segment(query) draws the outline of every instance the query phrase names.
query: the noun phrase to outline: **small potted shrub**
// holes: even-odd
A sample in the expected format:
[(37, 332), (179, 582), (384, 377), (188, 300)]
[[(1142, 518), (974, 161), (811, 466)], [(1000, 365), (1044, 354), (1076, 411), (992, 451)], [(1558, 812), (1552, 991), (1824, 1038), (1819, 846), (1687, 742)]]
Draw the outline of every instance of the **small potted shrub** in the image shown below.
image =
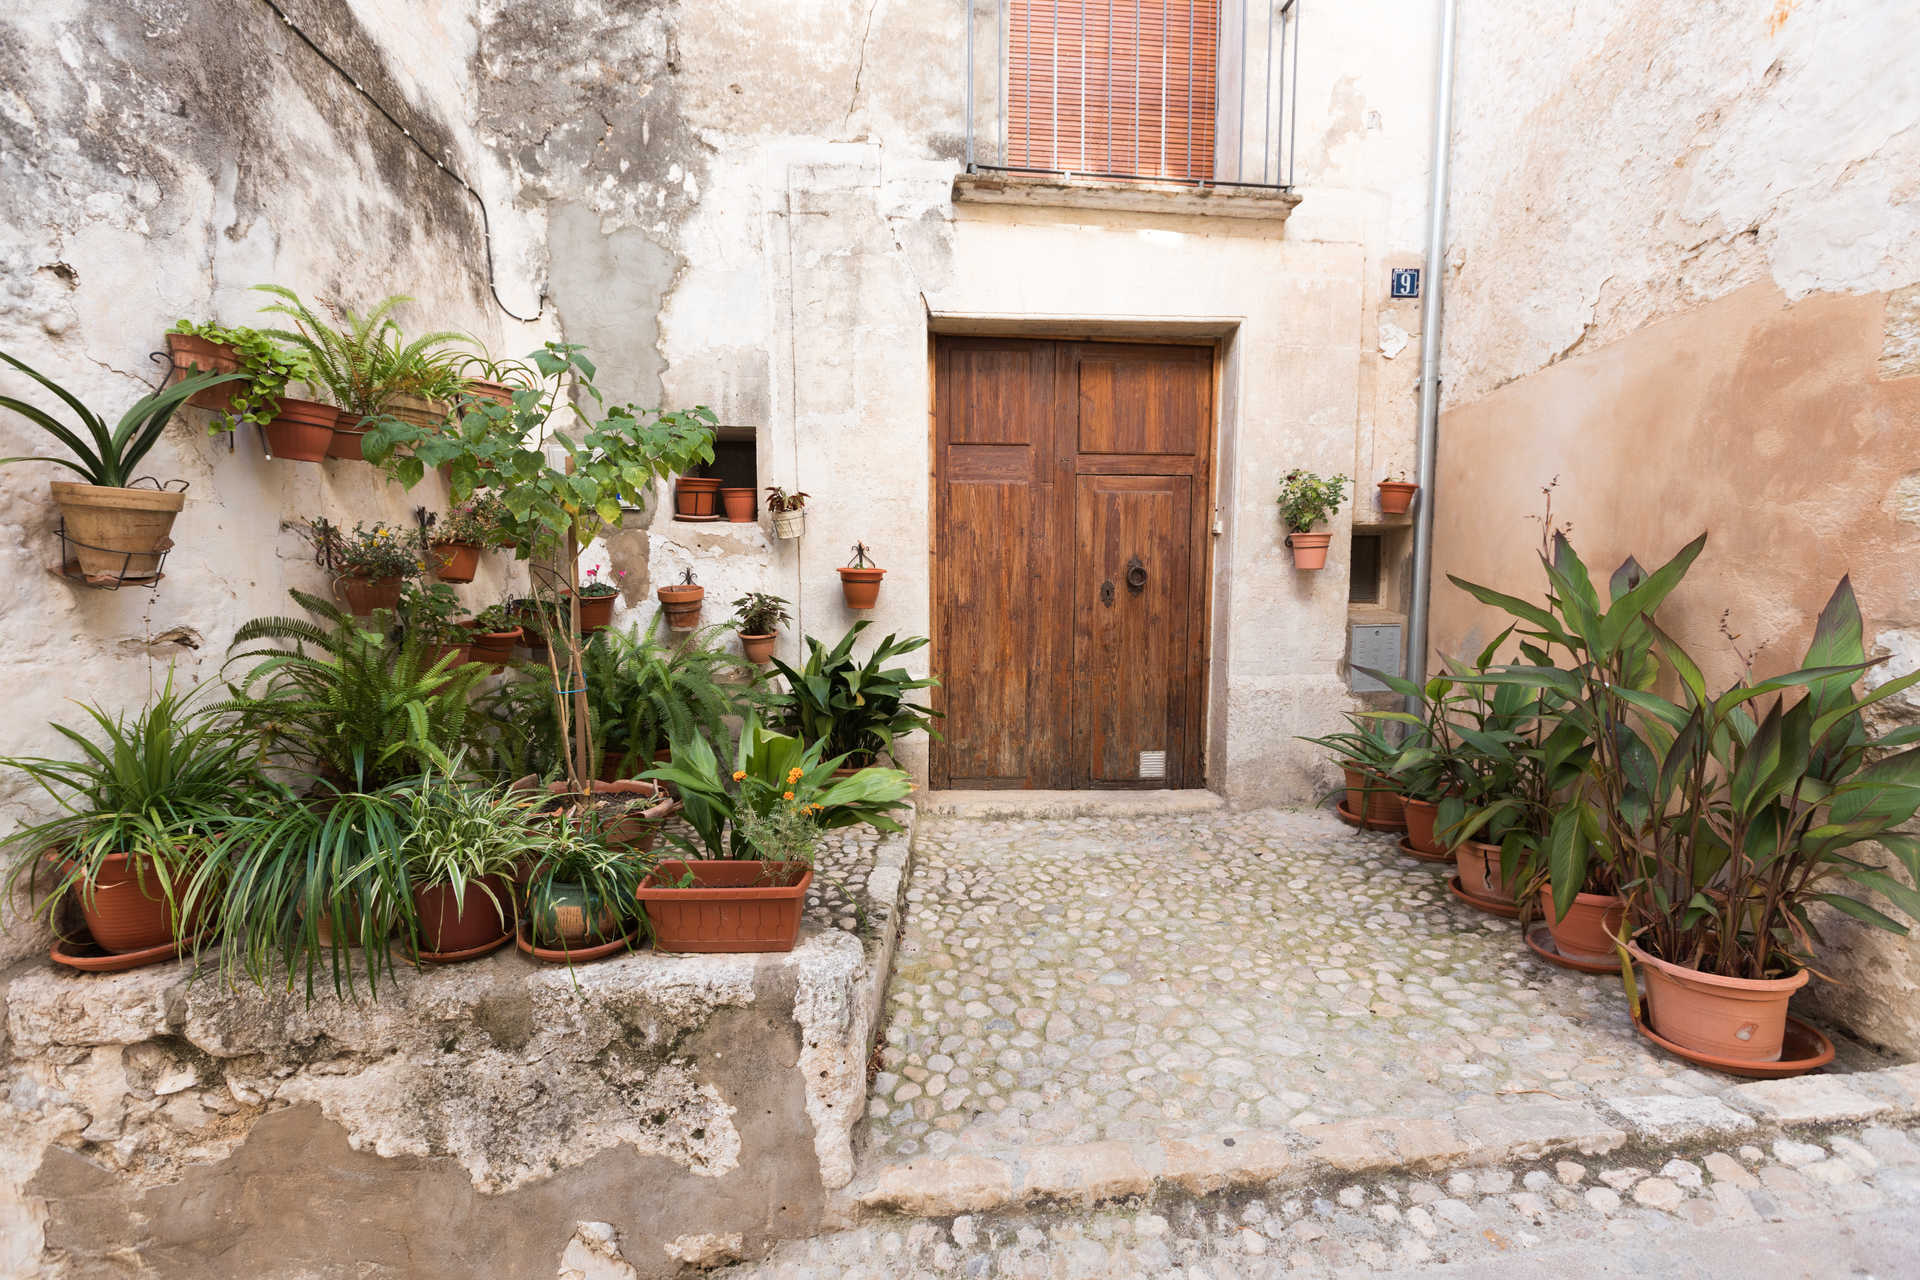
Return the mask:
[(563, 817), (542, 835), (525, 867), (527, 914), (519, 932), (518, 948), (536, 959), (558, 963), (585, 962), (633, 948), (646, 919), (636, 893), (652, 867), (652, 860), (636, 850), (606, 844), (577, 822)]
[(755, 491), (750, 487), (735, 487), (723, 486), (720, 491), (721, 500), (728, 521), (734, 523), (751, 523), (754, 519), (754, 505)]
[(771, 663), (788, 690), (774, 701), (772, 714), (778, 727), (809, 743), (821, 743), (826, 756), (842, 758), (841, 768), (849, 771), (877, 762), (899, 738), (921, 731), (932, 732), (934, 710), (913, 700), (919, 691), (939, 684), (935, 677), (913, 677), (897, 660), (928, 645), (928, 638), (885, 636), (864, 658), (854, 655), (855, 643), (871, 623), (860, 619), (830, 649), (812, 636), (805, 637), (808, 660), (797, 670), (776, 657)]
[(842, 582), (845, 604), (850, 610), (861, 611), (874, 609), (881, 583), (886, 571), (872, 562), (866, 544), (858, 541), (851, 550), (853, 558), (849, 565), (837, 569)]
[(239, 373), (242, 381), (206, 389), (193, 396), (187, 403), (215, 413), (209, 431), (215, 434), (249, 422), (264, 430), (278, 416), (288, 383), (307, 381), (310, 371), (304, 357), (259, 330), (182, 320), (166, 336), (173, 371), (170, 381), (177, 382), (196, 372)]
[(669, 629), (683, 632), (698, 629), (705, 587), (698, 585), (693, 569), (687, 568), (678, 583), (657, 588), (656, 593), (667, 618)]
[[(58, 935), (63, 904), (76, 902), (96, 948), (119, 959), (87, 964), (90, 954), (76, 939), (61, 939), (54, 957), (77, 967), (122, 968), (169, 959), (192, 942), (218, 903), (225, 837), (237, 816), (274, 791), (253, 769), (253, 745), (218, 714), (192, 707), (192, 696), (175, 693), (171, 674), (152, 703), (131, 716), (86, 706), (92, 724), (84, 730), (55, 724), (54, 728), (80, 750), (76, 759), (16, 758), (0, 762), (38, 785), (61, 810), (57, 817), (16, 828), (0, 845), (11, 865), (0, 889), (0, 901), (10, 901), (22, 882)], [(51, 884), (43, 892), (40, 877), (51, 869)]]
[(370, 528), (357, 522), (351, 535), (321, 516), (308, 522), (307, 531), (322, 564), (335, 572), (334, 594), (354, 615), (367, 616), (379, 609), (397, 610), (403, 586), (422, 572), (417, 534), (378, 523)]
[(1344, 497), (1348, 478), (1343, 476), (1324, 478), (1296, 467), (1283, 479), (1277, 499), (1283, 523), (1287, 530), (1286, 543), (1292, 550), (1295, 567), (1301, 570), (1319, 570), (1325, 567), (1331, 534), (1312, 532), (1314, 526), (1330, 518), (1338, 509)]
[(477, 574), (480, 554), (492, 538), (495, 527), (487, 499), (476, 498), (456, 506), (442, 518), (433, 523), (430, 530), (433, 571), (443, 582), (462, 584), (471, 583)]
[(473, 661), (493, 664), (497, 667), (511, 661), (513, 648), (523, 638), (523, 630), (516, 620), (509, 603), (502, 601), (489, 606), (468, 623), (470, 657)]
[(773, 532), (776, 538), (787, 540), (797, 539), (803, 536), (805, 529), (805, 506), (808, 496), (804, 491), (788, 491), (779, 486), (768, 486), (766, 506), (772, 517)]
[(403, 585), (398, 611), (403, 623), (410, 631), (417, 631), (422, 644), (423, 661), (431, 667), (449, 659), (454, 667), (472, 660), (470, 648), (474, 634), (461, 601), (451, 587), (437, 583), (427, 587), (414, 580)]
[(0, 405), (47, 433), (73, 454), (73, 459), (29, 456), (0, 459), (0, 463), (45, 461), (79, 474), (81, 482), (51, 482), (51, 498), (60, 511), (65, 549), (72, 562), (60, 566), (61, 572), (76, 575), (93, 585), (110, 586), (156, 578), (171, 542), (170, 531), (185, 500), (184, 488), (140, 487), (135, 484), (137, 470), (159, 439), (179, 406), (197, 393), (238, 380), (238, 374), (199, 374), (138, 399), (112, 427), (66, 390), (8, 354), (0, 353), (0, 359), (55, 394), (79, 420), (78, 428), (63, 423), (48, 412), (23, 401), (0, 397)]
[(762, 592), (752, 592), (734, 601), (735, 616), (734, 624), (747, 660), (762, 665), (771, 659), (777, 640), (778, 629), (789, 621), (786, 599)]
[(1406, 515), (1419, 488), (1418, 484), (1407, 480), (1405, 470), (1395, 472), (1387, 479), (1378, 482), (1378, 500), (1380, 511), (1387, 515)]
[(904, 771), (869, 767), (844, 778), (834, 776), (844, 758), (823, 756), (824, 743), (803, 744), (796, 737), (771, 731), (750, 714), (741, 731), (730, 779), (722, 776), (717, 756), (702, 738), (674, 745), (672, 762), (645, 775), (677, 786), (699, 845), (676, 833), (670, 837), (687, 856), (662, 860), (638, 889), (660, 950), (697, 952), (774, 952), (791, 950), (796, 942), (818, 838), (823, 831), (864, 822), (886, 832), (901, 829), (887, 814), (902, 805), (912, 786)]
[(401, 853), (416, 935), (410, 940), (416, 959), (449, 964), (485, 955), (507, 942), (515, 932), (514, 877), (521, 859), (539, 839), (528, 827), (524, 798), (503, 789), (470, 789), (444, 777), (428, 775), (409, 794)]
[(1301, 737), (1302, 741), (1328, 749), (1338, 757), (1345, 777), (1339, 812), (1350, 822), (1378, 829), (1390, 829), (1404, 825), (1399, 786), (1390, 772), (1400, 750), (1373, 717), (1348, 715), (1349, 730), (1318, 737)]
[[(578, 590), (579, 627), (583, 634), (602, 630), (611, 624), (613, 606), (618, 596), (618, 588), (613, 581), (602, 578), (600, 565), (589, 568)], [(625, 578), (626, 570), (617, 570), (617, 577)]]
[(690, 475), (682, 475), (675, 481), (675, 519), (709, 521), (718, 518), (716, 507), (722, 479)]

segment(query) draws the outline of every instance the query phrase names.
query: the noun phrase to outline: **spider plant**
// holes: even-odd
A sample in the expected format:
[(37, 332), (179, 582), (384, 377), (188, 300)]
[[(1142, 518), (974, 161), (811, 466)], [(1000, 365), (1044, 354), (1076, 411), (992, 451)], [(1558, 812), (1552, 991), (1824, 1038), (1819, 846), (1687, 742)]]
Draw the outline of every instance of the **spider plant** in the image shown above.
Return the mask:
[(60, 385), (7, 353), (0, 352), (0, 360), (37, 382), (63, 402), (79, 422), (78, 428), (62, 422), (50, 412), (11, 396), (0, 396), (0, 406), (38, 426), (73, 454), (73, 459), (33, 455), (2, 458), (0, 465), (29, 461), (48, 462), (78, 473), (87, 484), (109, 488), (129, 488), (138, 467), (156, 445), (179, 406), (207, 387), (242, 379), (243, 374), (197, 374), (138, 399), (110, 429), (105, 419)]
[(391, 312), (412, 299), (397, 295), (383, 299), (364, 315), (325, 301), (319, 306), (333, 318), (329, 322), (291, 290), (279, 285), (259, 285), (254, 288), (281, 299), (262, 310), (288, 317), (294, 328), (262, 331), (304, 354), (312, 370), (312, 378), (343, 411), (364, 415), (376, 415), (398, 394), (452, 393), (460, 384), (453, 357), (442, 350), (459, 339), (457, 332), (437, 331), (406, 341)]
[(526, 891), (535, 940), (549, 946), (559, 945), (550, 928), (558, 908), (578, 907), (588, 924), (589, 942), (605, 942), (617, 937), (633, 938), (646, 927), (646, 917), (636, 896), (640, 883), (654, 867), (654, 857), (631, 848), (610, 846), (564, 816), (558, 816), (529, 851), (533, 870)]
[(9, 900), (24, 876), (29, 897), (38, 892), (43, 871), (52, 877), (37, 907), (54, 926), (62, 904), (72, 898), (87, 906), (105, 860), (123, 853), (136, 861), (143, 886), (149, 875), (175, 926), (208, 910), (218, 895), (221, 839), (234, 820), (271, 789), (252, 768), (246, 743), (229, 720), (193, 704), (197, 691), (176, 693), (171, 669), (159, 694), (137, 713), (110, 713), (94, 704), (83, 707), (91, 724), (80, 729), (57, 723), (51, 727), (78, 750), (76, 759), (18, 757), (0, 760), (0, 765), (23, 773), (59, 807), (56, 816), (15, 829), (0, 845), (10, 865), (0, 895)]
[(455, 756), (475, 735), (468, 700), (473, 687), (489, 673), (483, 665), (457, 665), (452, 654), (428, 661), (429, 638), (418, 628), (409, 628), (398, 642), (364, 627), (331, 603), (295, 589), (291, 597), (320, 620), (265, 616), (246, 623), (236, 633), (232, 648), (269, 640), (292, 646), (246, 649), (231, 655), (227, 664), (251, 660), (255, 664), (230, 685), (230, 697), (219, 709), (233, 714), (257, 739), (264, 755), (344, 786), (375, 788), (434, 769), (455, 773)]

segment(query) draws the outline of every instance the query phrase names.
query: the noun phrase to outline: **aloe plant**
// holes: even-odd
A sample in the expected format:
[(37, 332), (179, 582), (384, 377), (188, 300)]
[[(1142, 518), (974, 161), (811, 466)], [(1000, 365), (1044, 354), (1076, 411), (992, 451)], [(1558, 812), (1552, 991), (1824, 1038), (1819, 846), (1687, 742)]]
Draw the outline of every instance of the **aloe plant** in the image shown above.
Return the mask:
[(45, 431), (73, 454), (71, 459), (42, 456), (20, 456), (0, 459), (0, 465), (29, 461), (48, 462), (76, 472), (90, 485), (121, 489), (130, 485), (140, 464), (157, 444), (179, 406), (204, 389), (243, 378), (244, 374), (197, 374), (138, 399), (110, 429), (105, 419), (60, 385), (9, 354), (0, 351), (0, 360), (36, 381), (59, 398), (78, 421), (78, 428), (62, 422), (48, 411), (14, 397), (0, 395), (0, 407), (12, 412)]

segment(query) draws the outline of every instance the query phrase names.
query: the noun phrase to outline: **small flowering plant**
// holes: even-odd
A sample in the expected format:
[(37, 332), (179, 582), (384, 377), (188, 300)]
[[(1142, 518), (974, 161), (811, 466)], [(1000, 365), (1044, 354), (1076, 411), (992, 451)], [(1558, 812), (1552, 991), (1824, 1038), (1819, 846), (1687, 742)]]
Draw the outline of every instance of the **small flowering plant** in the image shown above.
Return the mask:
[(693, 857), (764, 861), (793, 861), (796, 853), (809, 857), (820, 832), (863, 823), (891, 833), (903, 829), (889, 814), (903, 806), (913, 786), (903, 770), (869, 767), (844, 777), (834, 776), (845, 757), (822, 758), (823, 743), (804, 744), (797, 738), (770, 730), (750, 714), (741, 730), (733, 769), (725, 774), (710, 745), (701, 737), (673, 743), (671, 763), (648, 772), (642, 777), (672, 783), (680, 792), (686, 822), (692, 827), (706, 853), (678, 832), (667, 836)]
[(583, 598), (591, 598), (611, 596), (618, 593), (619, 587), (616, 579), (625, 579), (626, 569), (617, 570), (607, 577), (602, 577), (602, 566), (594, 566), (589, 568), (579, 587), (579, 595)]
[(321, 564), (342, 576), (372, 580), (395, 578), (406, 580), (417, 577), (425, 570), (419, 535), (413, 531), (377, 523), (370, 527), (357, 522), (350, 533), (321, 516), (307, 522), (307, 535)]
[(485, 546), (493, 540), (499, 528), (500, 514), (504, 508), (499, 496), (489, 493), (476, 496), (467, 502), (457, 505), (432, 526), (432, 538), (437, 545)]

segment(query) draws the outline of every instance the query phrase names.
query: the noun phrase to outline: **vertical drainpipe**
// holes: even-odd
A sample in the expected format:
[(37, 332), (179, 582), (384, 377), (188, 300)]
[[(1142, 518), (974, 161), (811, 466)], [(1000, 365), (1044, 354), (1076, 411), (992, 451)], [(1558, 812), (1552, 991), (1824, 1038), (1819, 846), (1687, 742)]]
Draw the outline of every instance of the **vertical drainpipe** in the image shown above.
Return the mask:
[(1440, 0), (1441, 21), (1437, 60), (1431, 166), (1430, 221), (1424, 273), (1425, 289), (1422, 314), (1420, 402), (1417, 473), (1419, 486), (1414, 528), (1413, 575), (1406, 641), (1405, 672), (1417, 687), (1425, 684), (1432, 569), (1433, 516), (1434, 512), (1442, 300), (1454, 68), (1456, 0)]

